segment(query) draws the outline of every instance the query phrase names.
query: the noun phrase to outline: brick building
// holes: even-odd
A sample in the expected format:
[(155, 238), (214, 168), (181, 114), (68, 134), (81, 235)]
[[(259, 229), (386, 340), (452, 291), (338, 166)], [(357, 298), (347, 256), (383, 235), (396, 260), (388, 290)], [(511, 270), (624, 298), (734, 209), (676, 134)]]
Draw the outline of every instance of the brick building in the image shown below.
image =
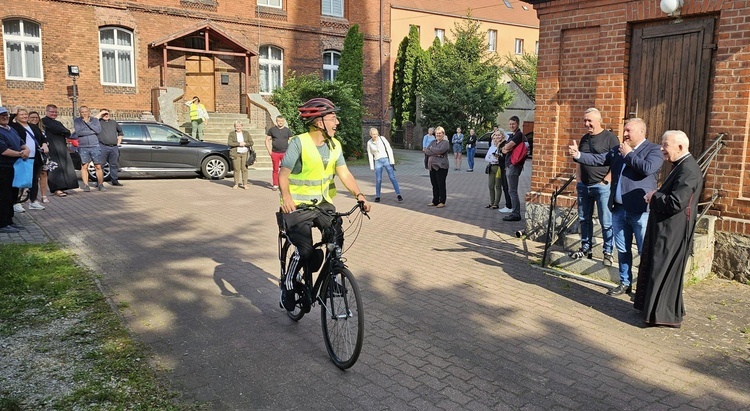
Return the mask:
[(260, 106), (252, 103), (252, 94), (261, 100), (282, 83), (285, 75), (291, 71), (301, 74), (316, 73), (323, 78), (334, 78), (346, 31), (356, 23), (364, 34), (364, 103), (370, 116), (366, 121), (379, 124), (386, 112), (391, 61), (384, 51), (389, 48), (389, 0), (360, 2), (353, 0), (222, 0), (152, 0), (147, 2), (112, 0), (29, 0), (6, 2), (0, 12), (3, 28), (3, 57), (0, 61), (0, 101), (7, 106), (21, 104), (38, 111), (48, 103), (57, 103), (63, 116), (71, 116), (72, 79), (68, 77), (68, 65), (79, 66), (80, 75), (77, 79), (79, 103), (96, 108), (107, 107), (119, 118), (136, 118), (149, 111), (159, 118), (164, 110), (173, 112), (173, 117), (184, 118), (183, 100), (198, 94), (210, 112), (251, 114), (251, 122), (263, 123), (263, 117), (252, 112)]
[[(528, 226), (539, 225), (546, 217), (551, 192), (574, 171), (574, 163), (566, 156), (568, 143), (586, 133), (581, 118), (587, 107), (597, 107), (602, 111), (605, 125), (621, 136), (623, 119), (640, 116), (649, 124), (649, 139), (658, 143), (663, 132), (669, 129), (683, 129), (691, 139), (691, 151), (697, 158), (723, 132), (725, 144), (707, 170), (703, 202), (715, 194), (721, 195), (708, 213), (718, 216), (713, 272), (726, 277), (746, 281), (750, 276), (747, 262), (750, 258), (750, 142), (748, 138), (750, 119), (750, 6), (747, 1), (684, 0), (682, 7), (669, 14), (662, 11), (658, 0), (623, 0), (601, 1), (563, 0), (523, 0), (536, 8), (540, 22), (540, 43), (536, 102), (535, 149), (531, 190), (527, 198)], [(574, 200), (574, 194), (562, 199), (561, 207)]]

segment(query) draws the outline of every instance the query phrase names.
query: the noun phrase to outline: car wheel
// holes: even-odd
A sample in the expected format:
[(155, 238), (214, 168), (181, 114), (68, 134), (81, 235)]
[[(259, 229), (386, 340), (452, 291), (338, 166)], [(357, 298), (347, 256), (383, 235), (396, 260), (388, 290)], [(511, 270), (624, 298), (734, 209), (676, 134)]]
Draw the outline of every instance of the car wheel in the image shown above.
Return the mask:
[[(87, 168), (88, 174), (91, 181), (97, 181), (96, 173), (96, 169), (93, 162), (89, 162)], [(108, 163), (106, 163), (102, 165), (103, 177), (103, 181), (108, 181), (110, 178), (110, 167)]]
[(203, 160), (201, 167), (202, 174), (209, 179), (223, 179), (227, 173), (228, 169), (228, 162), (223, 158), (219, 156), (210, 156)]

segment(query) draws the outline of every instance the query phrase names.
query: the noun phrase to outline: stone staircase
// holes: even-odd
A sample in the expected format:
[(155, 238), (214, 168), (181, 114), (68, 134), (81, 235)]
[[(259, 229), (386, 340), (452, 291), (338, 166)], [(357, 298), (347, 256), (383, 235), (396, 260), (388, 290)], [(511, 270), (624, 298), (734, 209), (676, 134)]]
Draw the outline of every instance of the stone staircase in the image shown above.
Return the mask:
[[(595, 243), (592, 259), (573, 259), (568, 256), (568, 251), (578, 249), (580, 245), (580, 238), (577, 232), (569, 232), (555, 244), (551, 247), (548, 262), (549, 266), (559, 268), (567, 272), (583, 276), (586, 278), (615, 284), (619, 282), (619, 275), (617, 263), (617, 253), (614, 249), (615, 261), (613, 267), (607, 267), (602, 264), (602, 241), (599, 223), (595, 218), (594, 222), (595, 232)], [(712, 216), (705, 216), (698, 222), (693, 243), (693, 248), (685, 272), (684, 283), (697, 280), (702, 280), (710, 275), (713, 261), (715, 240), (714, 229), (716, 217)], [(637, 277), (640, 260), (635, 243), (633, 246), (633, 276)]]
[[(552, 245), (548, 259), (548, 267), (562, 270), (580, 278), (601, 284), (615, 284), (619, 282), (619, 275), (617, 267), (617, 249), (613, 253), (615, 260), (612, 267), (607, 267), (602, 264), (602, 244), (601, 229), (598, 219), (594, 217), (594, 243), (593, 256), (590, 260), (586, 258), (578, 260), (568, 257), (568, 252), (580, 248), (580, 238), (578, 234), (577, 221)], [(699, 219), (693, 240), (693, 247), (685, 272), (684, 282), (702, 280), (710, 275), (714, 256), (714, 249), (715, 239), (714, 228), (716, 221), (716, 217), (707, 215)], [(632, 249), (633, 253), (633, 275), (637, 277), (640, 258), (634, 242)], [(545, 241), (541, 237), (538, 241)]]
[[(209, 113), (210, 118), (208, 124), (204, 129), (204, 141), (226, 144), (229, 132), (233, 131), (235, 121), (241, 121), (243, 124), (243, 130), (248, 131), (253, 141), (253, 149), (256, 151), (257, 157), (255, 164), (250, 169), (270, 169), (272, 166), (271, 159), (265, 147), (265, 134), (266, 130), (251, 123), (247, 115), (238, 113)], [(191, 134), (191, 123), (186, 119), (182, 124), (182, 128), (185, 133)]]

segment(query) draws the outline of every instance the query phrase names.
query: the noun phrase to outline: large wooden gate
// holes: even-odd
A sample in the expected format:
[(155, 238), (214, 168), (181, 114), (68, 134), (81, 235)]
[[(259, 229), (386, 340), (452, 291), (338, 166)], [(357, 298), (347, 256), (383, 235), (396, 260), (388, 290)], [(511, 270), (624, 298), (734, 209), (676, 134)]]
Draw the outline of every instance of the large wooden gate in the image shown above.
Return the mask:
[(660, 137), (665, 131), (674, 129), (683, 130), (690, 139), (690, 151), (696, 156), (702, 152), (708, 118), (708, 94), (713, 51), (717, 46), (713, 43), (714, 31), (714, 17), (708, 17), (674, 24), (664, 23), (657, 24), (651, 23), (634, 27), (631, 46), (628, 88), (628, 117), (639, 117), (644, 119), (648, 127), (648, 135), (652, 141), (660, 143)]
[(187, 55), (185, 63), (185, 74), (186, 78), (185, 97), (187, 100), (194, 96), (198, 96), (208, 112), (215, 112), (215, 95), (214, 86), (215, 82), (214, 67), (214, 61), (211, 57), (198, 55)]

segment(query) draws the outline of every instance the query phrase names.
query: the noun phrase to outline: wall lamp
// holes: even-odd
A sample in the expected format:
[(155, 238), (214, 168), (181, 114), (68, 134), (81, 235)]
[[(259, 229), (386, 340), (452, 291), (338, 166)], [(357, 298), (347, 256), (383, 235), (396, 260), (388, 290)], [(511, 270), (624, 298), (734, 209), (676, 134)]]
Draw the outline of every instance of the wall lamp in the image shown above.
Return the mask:
[(79, 68), (78, 66), (72, 65), (68, 65), (68, 76), (72, 77), (76, 77), (80, 75)]
[(679, 16), (682, 7), (685, 1), (682, 0), (661, 0), (660, 5), (661, 10), (665, 13), (671, 16)]

